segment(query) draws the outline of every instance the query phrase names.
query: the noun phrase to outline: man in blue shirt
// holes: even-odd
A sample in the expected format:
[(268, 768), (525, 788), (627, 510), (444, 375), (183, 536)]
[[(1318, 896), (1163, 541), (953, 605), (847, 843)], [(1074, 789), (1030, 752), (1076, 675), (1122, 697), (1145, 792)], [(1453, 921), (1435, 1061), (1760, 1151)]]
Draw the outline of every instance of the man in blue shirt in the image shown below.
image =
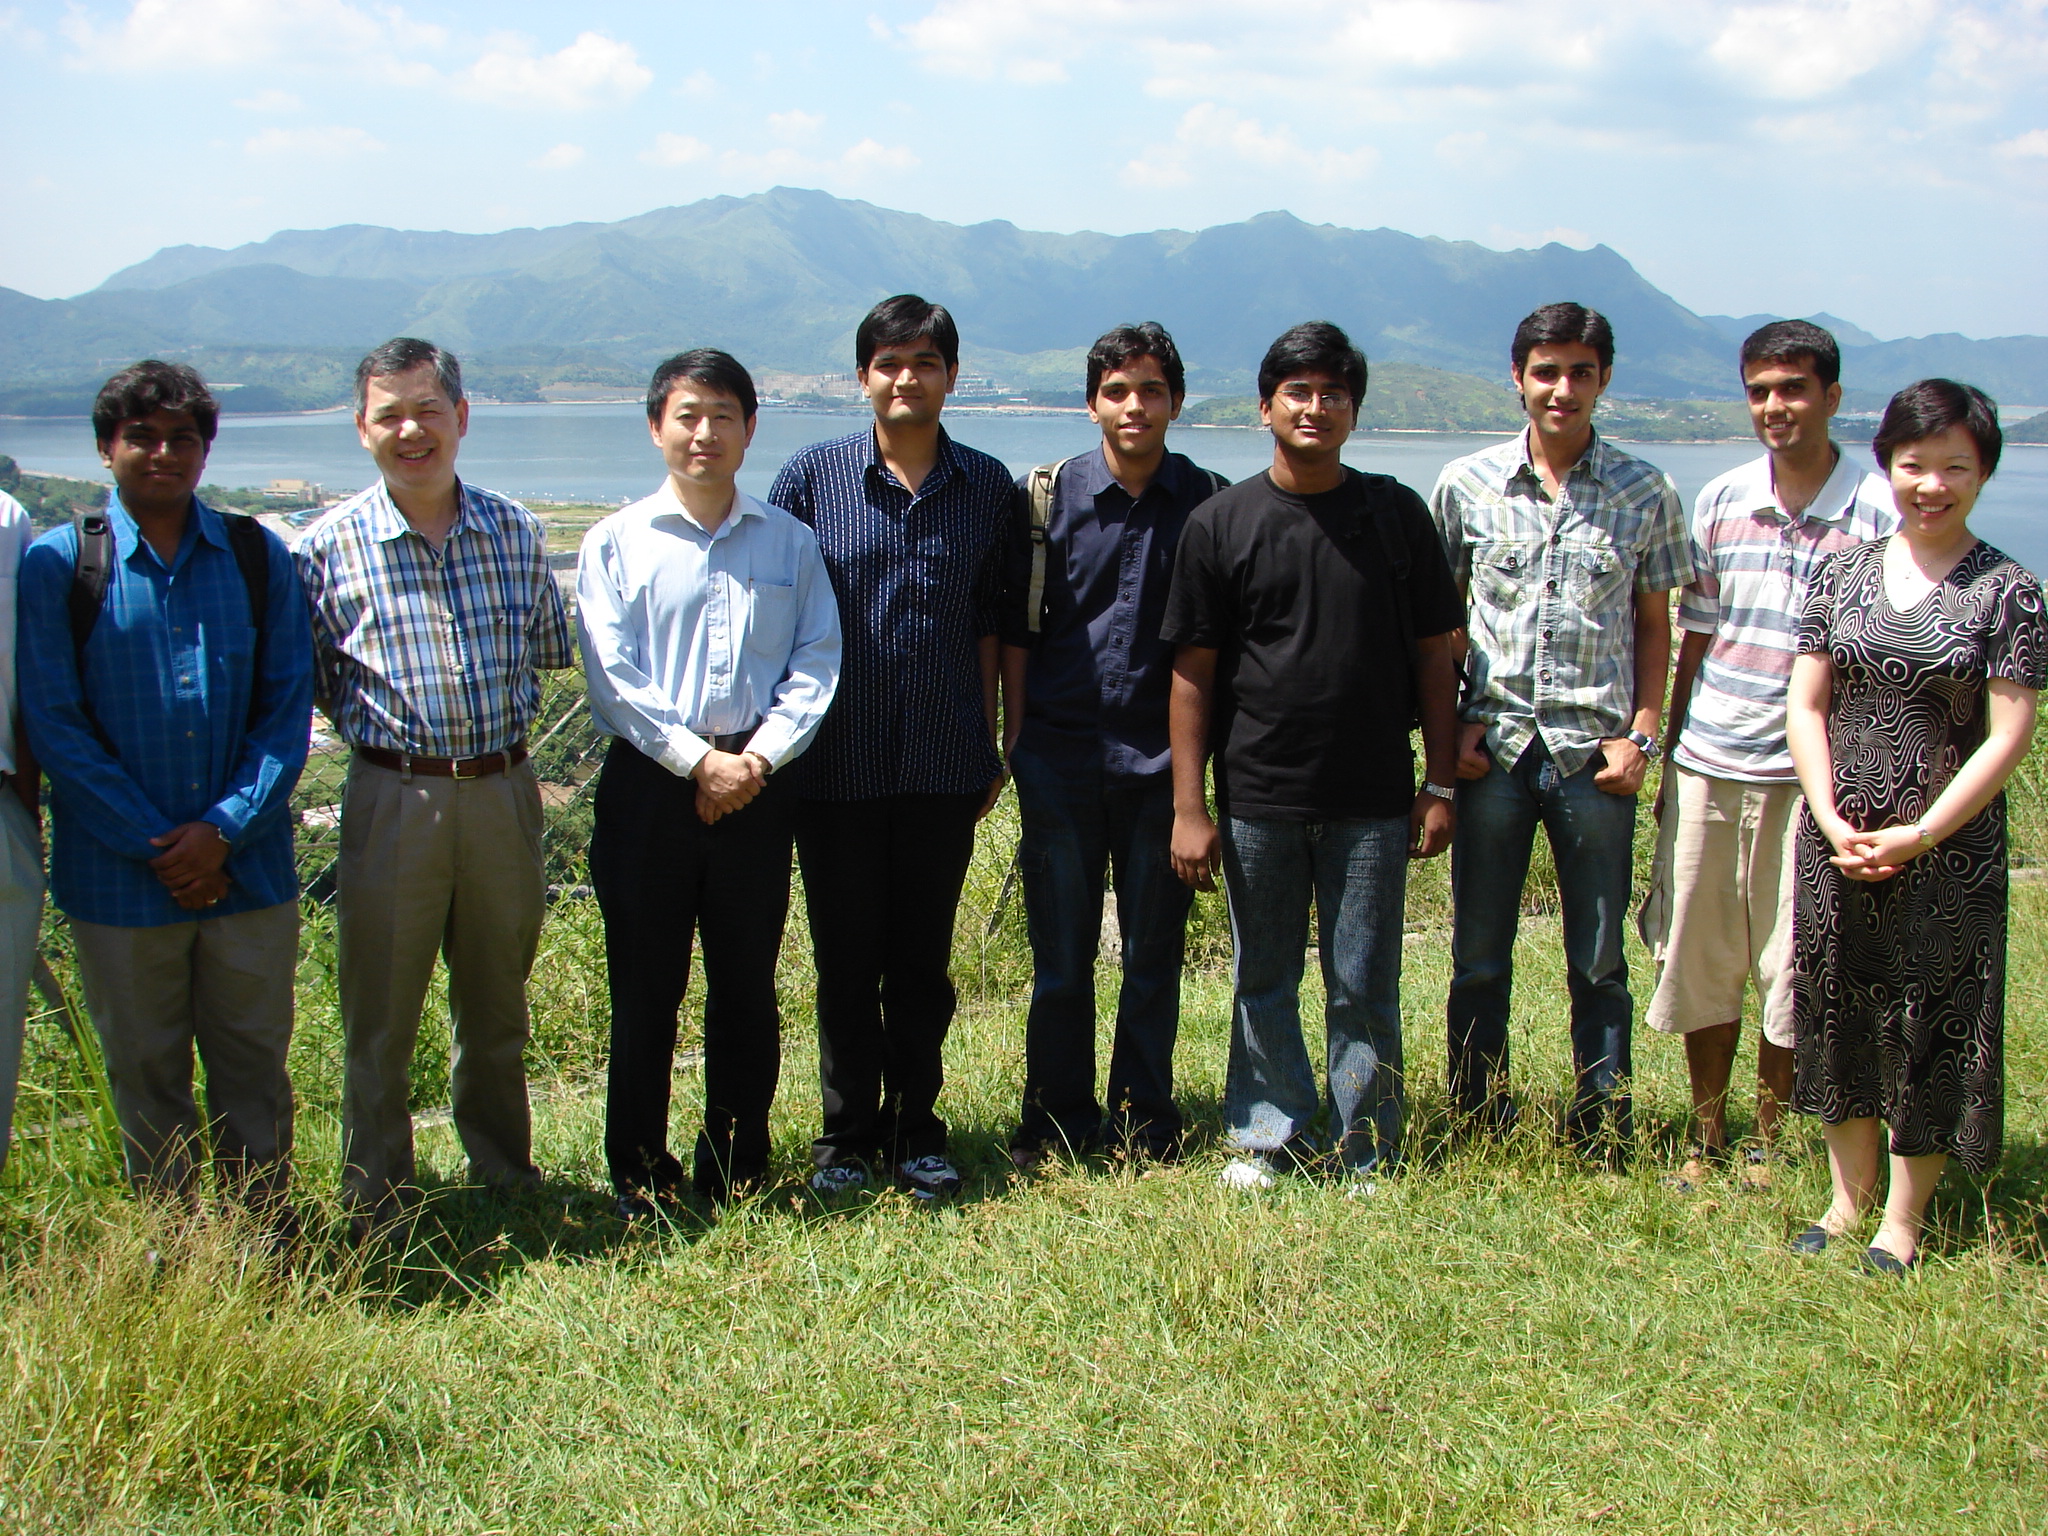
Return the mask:
[[(1010, 543), (1003, 621), (1006, 747), (1023, 817), (1019, 864), (1034, 965), (1021, 1119), (1012, 1141), (1012, 1161), (1029, 1169), (1049, 1150), (1088, 1151), (1105, 1138), (1138, 1154), (1168, 1158), (1177, 1150), (1182, 1122), (1171, 1093), (1186, 920), (1194, 891), (1174, 875), (1169, 859), (1174, 804), (1168, 749), (1168, 697), (1174, 648), (1159, 637), (1179, 534), (1191, 511), (1227, 482), (1166, 449), (1166, 435), (1186, 396), (1183, 364), (1171, 336), (1154, 322), (1106, 332), (1087, 355), (1089, 415), (1103, 430), (1099, 448), (1022, 476)], [(1095, 1096), (1095, 979), (1105, 875), (1113, 871), (1123, 952), (1119, 1005), (1107, 1087), (1109, 1125)]]
[(992, 806), (1004, 779), (995, 739), (998, 624), (1004, 545), (1015, 490), (1001, 462), (950, 441), (938, 418), (958, 373), (958, 331), (945, 308), (903, 294), (877, 304), (856, 330), (856, 369), (874, 412), (873, 427), (791, 457), (768, 495), (814, 529), (838, 600), (844, 641), (842, 674), (835, 705), (792, 777), (799, 798), (796, 837), (816, 962), (824, 1124), (814, 1148), (814, 1188), (829, 1193), (860, 1188), (880, 1158), (914, 1194), (933, 1199), (960, 1186), (936, 1104), (943, 1080), (941, 1050), (957, 1001), (948, 972), (955, 915), (978, 820)]
[(605, 1150), (624, 1218), (645, 1218), (681, 1187), (682, 1167), (667, 1145), (671, 1077), (680, 1006), (689, 982), (693, 931), (705, 952), (704, 1121), (690, 1175), (699, 1195), (718, 1203), (761, 1182), (769, 1165), (769, 1114), (779, 1074), (779, 1015), (774, 982), (789, 898), (793, 809), (784, 773), (813, 739), (836, 688), (840, 641), (836, 602), (812, 532), (784, 511), (739, 492), (735, 482), (756, 425), (757, 396), (747, 371), (725, 352), (702, 348), (671, 357), (656, 369), (646, 399), (651, 434), (669, 469), (656, 493), (602, 520), (584, 538), (579, 561), (577, 617), (593, 719), (613, 737), (596, 791), (590, 867), (604, 917), (612, 1019)]
[[(217, 423), (217, 406), (198, 375), (186, 366), (146, 360), (110, 378), (94, 403), (94, 434), (115, 485), (95, 547), (110, 546), (103, 598), (73, 615), (82, 580), (79, 528), (65, 525), (41, 537), (25, 556), (20, 583), (21, 700), (32, 745), (51, 783), (52, 895), (69, 918), (88, 1006), (102, 1042), (132, 1181), (139, 1191), (185, 1201), (195, 1198), (195, 1158), (209, 1143), (222, 1184), (281, 1221), (294, 1117), (286, 1057), (292, 1026), (298, 911), (289, 798), (305, 762), (312, 691), (310, 636), (303, 593), (283, 543), (265, 530), (225, 518), (195, 497)], [(208, 1074), (204, 1127), (191, 1088), (195, 1042)]]

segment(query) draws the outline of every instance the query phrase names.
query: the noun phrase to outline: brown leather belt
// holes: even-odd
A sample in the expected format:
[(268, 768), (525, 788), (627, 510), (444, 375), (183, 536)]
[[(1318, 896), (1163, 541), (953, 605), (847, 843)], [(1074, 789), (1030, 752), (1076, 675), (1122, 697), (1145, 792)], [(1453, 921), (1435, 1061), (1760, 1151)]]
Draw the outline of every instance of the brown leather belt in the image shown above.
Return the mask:
[(470, 758), (456, 759), (411, 755), (363, 745), (355, 746), (355, 753), (370, 764), (406, 774), (468, 780), (505, 772), (527, 759), (528, 751), (525, 743), (521, 742), (504, 751)]

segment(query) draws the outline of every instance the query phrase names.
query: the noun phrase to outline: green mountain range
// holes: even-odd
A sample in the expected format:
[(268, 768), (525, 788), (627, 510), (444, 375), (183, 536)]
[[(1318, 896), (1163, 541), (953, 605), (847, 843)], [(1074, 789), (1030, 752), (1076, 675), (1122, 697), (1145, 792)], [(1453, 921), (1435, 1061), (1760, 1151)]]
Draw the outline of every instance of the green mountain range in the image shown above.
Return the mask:
[[(756, 369), (816, 374), (850, 370), (853, 326), (877, 297), (910, 289), (947, 303), (961, 323), (969, 368), (1026, 391), (1079, 390), (1081, 348), (1113, 322), (1156, 317), (1176, 333), (1200, 392), (1243, 391), (1269, 339), (1294, 321), (1317, 316), (1344, 324), (1374, 361), (1463, 375), (1497, 407), (1513, 324), (1538, 303), (1573, 297), (1609, 314), (1621, 345), (1615, 392), (1647, 398), (1734, 398), (1731, 328), (1758, 318), (1702, 317), (1677, 304), (1606, 247), (1494, 251), (1475, 244), (1307, 223), (1282, 212), (1195, 232), (1166, 230), (1123, 236), (1029, 232), (1001, 220), (964, 227), (812, 191), (781, 188), (753, 196), (713, 198), (620, 221), (474, 235), (352, 227), (283, 233), (239, 248), (170, 247), (71, 300), (41, 300), (0, 288), (0, 413), (71, 413), (105, 372), (144, 354), (184, 356), (225, 387), (229, 408), (269, 410), (339, 404), (360, 351), (395, 333), (428, 335), (461, 353), (478, 393), (530, 399), (546, 384), (570, 381), (634, 388), (655, 360), (684, 345), (723, 345)], [(1847, 349), (1847, 384), (1875, 395), (1931, 371), (1953, 372), (2012, 400), (2048, 401), (2048, 339), (1941, 337), (1880, 343), (1858, 331)]]

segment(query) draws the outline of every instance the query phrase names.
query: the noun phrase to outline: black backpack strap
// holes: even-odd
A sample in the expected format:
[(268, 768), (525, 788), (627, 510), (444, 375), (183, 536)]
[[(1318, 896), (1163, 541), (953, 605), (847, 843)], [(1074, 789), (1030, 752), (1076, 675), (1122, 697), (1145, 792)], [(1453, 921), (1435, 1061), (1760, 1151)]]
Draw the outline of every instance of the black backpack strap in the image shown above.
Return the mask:
[(68, 596), (69, 617), (77, 662), (82, 677), (84, 651), (102, 610), (115, 554), (115, 542), (108, 513), (103, 510), (74, 513), (73, 524), (77, 541), (73, 580)]
[(266, 531), (255, 517), (242, 514), (218, 513), (227, 533), (231, 550), (242, 575), (246, 589), (252, 627), (257, 630), (259, 647), (268, 610), (270, 567)]

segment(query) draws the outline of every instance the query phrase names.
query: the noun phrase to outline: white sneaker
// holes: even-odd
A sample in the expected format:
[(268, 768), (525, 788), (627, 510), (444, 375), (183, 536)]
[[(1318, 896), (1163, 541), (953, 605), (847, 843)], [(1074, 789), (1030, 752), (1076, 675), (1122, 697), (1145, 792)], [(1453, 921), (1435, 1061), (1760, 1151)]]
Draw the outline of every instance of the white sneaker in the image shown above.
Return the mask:
[(1276, 1180), (1272, 1164), (1266, 1157), (1258, 1155), (1234, 1157), (1221, 1171), (1218, 1182), (1225, 1188), (1245, 1190), (1265, 1190), (1274, 1187)]
[(829, 1196), (846, 1193), (865, 1188), (869, 1183), (867, 1171), (858, 1164), (836, 1164), (818, 1169), (811, 1177), (809, 1183), (812, 1190), (822, 1195)]
[(932, 1200), (958, 1192), (962, 1185), (961, 1175), (947, 1159), (938, 1155), (926, 1155), (899, 1164), (898, 1176), (909, 1191), (921, 1199)]

